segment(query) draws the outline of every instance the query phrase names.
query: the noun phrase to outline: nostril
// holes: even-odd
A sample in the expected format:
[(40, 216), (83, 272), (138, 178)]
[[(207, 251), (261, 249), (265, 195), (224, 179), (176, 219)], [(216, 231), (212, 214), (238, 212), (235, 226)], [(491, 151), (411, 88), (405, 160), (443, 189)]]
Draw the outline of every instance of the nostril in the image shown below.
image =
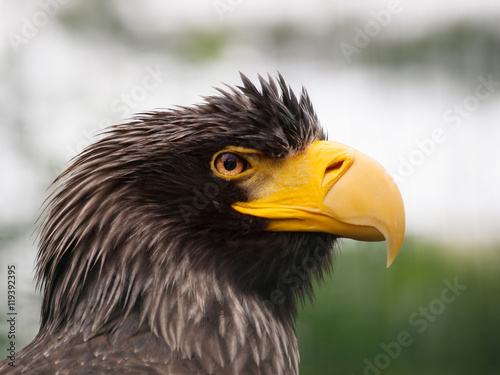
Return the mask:
[(325, 170), (323, 180), (322, 186), (328, 189), (332, 187), (336, 182), (343, 174), (346, 169), (345, 163), (349, 163), (349, 159), (342, 158), (340, 161), (338, 157), (337, 160), (332, 160)]
[(329, 189), (343, 176), (353, 163), (354, 159), (353, 153), (349, 149), (347, 152), (338, 154), (331, 158), (326, 166), (323, 177), (322, 186), (325, 189)]
[(330, 173), (328, 172), (333, 172), (337, 171), (341, 169), (344, 163), (344, 160), (342, 160), (333, 163), (326, 168), (325, 173), (326, 174)]

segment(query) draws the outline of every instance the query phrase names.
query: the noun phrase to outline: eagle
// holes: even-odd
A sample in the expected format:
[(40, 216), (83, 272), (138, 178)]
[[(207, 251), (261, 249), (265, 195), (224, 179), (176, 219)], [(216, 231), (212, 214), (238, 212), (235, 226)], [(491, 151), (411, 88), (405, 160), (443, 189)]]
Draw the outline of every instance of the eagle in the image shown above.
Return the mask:
[(125, 124), (116, 125), (105, 131), (100, 139), (82, 151), (55, 181), (55, 187), (42, 213), (35, 278), (43, 291), (40, 329), (33, 341), (15, 355), (15, 363), (4, 360), (0, 365), (0, 374), (146, 374), (197, 375), (298, 374), (299, 354), (294, 322), (298, 306), (313, 295), (312, 283), (331, 268), (339, 238), (387, 242), (387, 267), (394, 259), (403, 241), (405, 222), (403, 202), (395, 182), (380, 164), (354, 148), (327, 139), (305, 89), (297, 96), (282, 76), (259, 78), (256, 85), (242, 73), (240, 86), (225, 86), (196, 105), (141, 113)]

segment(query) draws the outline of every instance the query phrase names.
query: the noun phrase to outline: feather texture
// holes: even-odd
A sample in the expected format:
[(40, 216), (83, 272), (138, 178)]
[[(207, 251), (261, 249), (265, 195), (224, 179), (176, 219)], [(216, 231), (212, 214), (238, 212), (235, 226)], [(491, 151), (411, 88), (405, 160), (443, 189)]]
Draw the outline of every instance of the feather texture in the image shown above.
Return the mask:
[[(215, 177), (210, 168), (211, 156), (228, 145), (255, 148), (272, 157), (283, 158), (325, 138), (305, 89), (298, 99), (280, 75), (277, 79), (259, 77), (260, 89), (242, 74), (243, 85), (206, 98), (203, 104), (141, 115), (129, 123), (111, 128), (102, 139), (86, 148), (54, 183), (56, 187), (42, 217), (36, 279), (44, 291), (40, 331), (32, 343), (17, 354), (17, 367), (13, 369), (2, 363), (0, 373), (44, 373), (65, 374), (108, 373), (133, 374), (297, 374), (299, 357), (293, 322), (298, 303), (312, 294), (312, 280), (330, 265), (335, 237), (327, 234), (264, 232), (267, 220), (243, 215), (231, 209), (231, 203), (247, 199), (245, 193), (233, 184)], [(292, 270), (303, 267), (304, 259), (318, 259), (298, 277), (291, 277)], [(275, 302), (273, 295), (277, 290), (282, 298)]]

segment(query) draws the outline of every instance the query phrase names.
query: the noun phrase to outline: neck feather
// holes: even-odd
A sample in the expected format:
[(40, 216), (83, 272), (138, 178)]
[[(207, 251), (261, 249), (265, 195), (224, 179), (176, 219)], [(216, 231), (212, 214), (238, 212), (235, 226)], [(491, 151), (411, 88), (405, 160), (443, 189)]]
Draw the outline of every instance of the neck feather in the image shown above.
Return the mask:
[[(188, 256), (166, 262), (154, 260), (154, 253), (149, 258), (142, 256), (123, 257), (123, 253), (137, 252), (137, 244), (125, 243), (111, 256), (100, 258), (91, 266), (81, 260), (78, 255), (86, 241), (81, 241), (77, 247), (61, 260), (61, 265), (57, 268), (58, 278), (51, 281), (50, 288), (45, 290), (41, 334), (45, 336), (57, 331), (64, 331), (70, 336), (81, 336), (87, 341), (105, 332), (126, 332), (132, 336), (135, 330), (142, 332), (149, 331), (167, 345), (176, 361), (189, 367), (194, 365), (207, 373), (211, 373), (217, 369), (231, 369), (228, 373), (241, 374), (259, 372), (263, 374), (298, 374), (298, 347), (292, 318), (279, 316), (263, 299), (258, 293), (242, 292), (230, 280), (218, 275), (215, 269), (196, 269)], [(131, 331), (130, 320), (133, 316), (140, 320)], [(161, 253), (174, 252), (176, 246), (170, 244)], [(67, 272), (63, 273), (59, 267), (65, 268)], [(126, 263), (121, 259), (132, 259)]]

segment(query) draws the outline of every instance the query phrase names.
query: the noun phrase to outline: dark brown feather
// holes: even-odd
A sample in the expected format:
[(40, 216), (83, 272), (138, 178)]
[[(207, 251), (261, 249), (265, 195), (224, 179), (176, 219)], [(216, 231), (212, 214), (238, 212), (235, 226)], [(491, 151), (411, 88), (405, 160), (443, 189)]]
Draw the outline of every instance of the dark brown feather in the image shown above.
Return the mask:
[[(298, 301), (312, 294), (311, 280), (330, 264), (334, 237), (326, 234), (265, 232), (266, 220), (240, 214), (231, 209), (231, 203), (246, 199), (245, 193), (233, 184), (219, 179), (211, 172), (210, 163), (213, 154), (229, 145), (255, 148), (280, 159), (324, 137), (305, 89), (298, 100), (281, 76), (276, 80), (259, 77), (260, 89), (242, 75), (243, 86), (209, 97), (200, 105), (144, 114), (129, 123), (111, 128), (103, 139), (86, 148), (56, 181), (56, 189), (43, 214), (36, 277), (44, 292), (40, 331), (32, 343), (17, 354), (17, 366), (11, 373), (47, 373), (70, 374), (104, 373), (139, 374), (297, 374), (299, 355), (293, 323)], [(302, 267), (305, 259), (318, 260), (299, 278), (290, 276), (294, 269)], [(282, 302), (271, 302), (274, 291), (282, 293)], [(4, 361), (0, 366), (0, 373), (7, 373), (9, 368)]]

